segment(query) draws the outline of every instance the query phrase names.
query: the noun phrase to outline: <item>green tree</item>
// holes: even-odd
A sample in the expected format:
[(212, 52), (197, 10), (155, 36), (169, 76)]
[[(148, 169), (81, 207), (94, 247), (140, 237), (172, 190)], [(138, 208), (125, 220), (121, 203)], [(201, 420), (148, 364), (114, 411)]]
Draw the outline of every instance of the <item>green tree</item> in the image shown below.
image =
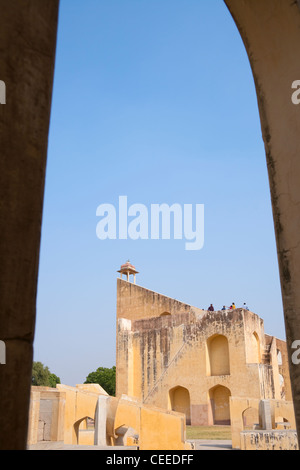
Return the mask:
[(60, 384), (61, 383), (60, 378), (55, 375), (56, 374), (50, 373), (49, 378), (49, 386), (53, 388), (56, 388), (56, 384)]
[(94, 372), (89, 373), (86, 379), (85, 384), (91, 384), (95, 383), (100, 385), (110, 396), (115, 396), (116, 386), (116, 368), (114, 365), (112, 368), (108, 368), (100, 367)]
[(56, 384), (60, 384), (60, 378), (55, 375), (56, 374), (51, 373), (48, 367), (43, 365), (41, 362), (33, 362), (32, 375), (32, 385), (37, 386), (45, 386), (55, 388)]

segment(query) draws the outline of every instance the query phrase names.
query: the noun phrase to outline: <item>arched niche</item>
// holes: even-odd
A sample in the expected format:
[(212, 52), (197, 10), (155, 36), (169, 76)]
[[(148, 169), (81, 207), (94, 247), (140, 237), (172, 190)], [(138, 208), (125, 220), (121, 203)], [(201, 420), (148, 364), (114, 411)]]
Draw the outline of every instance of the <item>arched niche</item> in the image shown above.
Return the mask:
[(258, 334), (254, 331), (251, 335), (250, 338), (250, 342), (248, 354), (248, 363), (261, 363), (261, 357), (260, 342)]
[(214, 335), (207, 340), (207, 375), (211, 376), (230, 375), (230, 368), (229, 347), (227, 338), (223, 335), (216, 334), (218, 335)]
[(218, 385), (209, 390), (209, 400), (211, 409), (211, 413), (213, 418), (213, 425), (230, 425), (230, 408), (229, 403), (231, 394), (230, 390), (226, 387), (221, 385)]
[(186, 415), (186, 423), (187, 425), (191, 424), (190, 398), (189, 390), (182, 386), (178, 386), (173, 388), (169, 392), (169, 408), (173, 411), (182, 413)]

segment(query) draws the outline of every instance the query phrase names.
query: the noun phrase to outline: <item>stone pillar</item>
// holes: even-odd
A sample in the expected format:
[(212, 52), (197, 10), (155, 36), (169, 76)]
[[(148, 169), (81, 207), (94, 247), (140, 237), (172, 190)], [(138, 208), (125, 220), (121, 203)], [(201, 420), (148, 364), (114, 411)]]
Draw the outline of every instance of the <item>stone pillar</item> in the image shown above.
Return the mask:
[(224, 0), (228, 7), (238, 28), (247, 51), (255, 82), (263, 138), (265, 147), (268, 170), (278, 257), (284, 312), (290, 372), (298, 435), (300, 439), (300, 364), (294, 364), (292, 360), (292, 346), (295, 341), (300, 340), (300, 205), (300, 104), (295, 104), (292, 99), (295, 90), (292, 85), (300, 78), (299, 46), (300, 42), (300, 2), (287, 0)]
[(120, 318), (117, 323), (116, 348), (116, 397), (118, 397), (124, 393), (128, 395), (133, 395), (133, 351), (132, 347), (133, 333), (131, 329), (132, 324), (130, 320), (124, 318)]
[(54, 441), (64, 441), (64, 423), (65, 413), (66, 393), (62, 392), (54, 391), (56, 392), (51, 392), (53, 396), (52, 403), (52, 407), (51, 440)]
[(265, 430), (272, 430), (272, 421), (271, 410), (270, 401), (268, 400), (261, 400), (259, 404), (259, 423), (260, 429)]
[(110, 400), (110, 396), (100, 395), (98, 398), (95, 415), (95, 427), (94, 440), (94, 444), (100, 446), (107, 446), (106, 431), (107, 412), (107, 408), (108, 400)]
[(29, 446), (37, 443), (38, 441), (38, 427), (39, 423), (40, 401), (40, 393), (35, 391), (31, 393), (30, 407), (29, 416), (28, 441), (29, 442), (27, 442)]
[(0, 79), (6, 84), (6, 95), (5, 104), (0, 104), (0, 139), (1, 145), (0, 172), (0, 225), (1, 229), (0, 244), (0, 340), (4, 341), (6, 346), (6, 365), (0, 365), (0, 450), (26, 450), (33, 353), (33, 344), (35, 325), (37, 284), (45, 173), (54, 69), (59, 0), (53, 0), (0, 0)]

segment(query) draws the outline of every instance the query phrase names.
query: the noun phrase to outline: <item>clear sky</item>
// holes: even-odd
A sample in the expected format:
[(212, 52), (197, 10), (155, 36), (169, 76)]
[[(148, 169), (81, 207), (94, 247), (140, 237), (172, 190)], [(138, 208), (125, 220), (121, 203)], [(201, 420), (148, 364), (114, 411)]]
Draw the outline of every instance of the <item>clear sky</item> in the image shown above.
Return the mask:
[[(84, 382), (88, 374), (100, 366), (111, 367), (115, 364), (116, 271), (129, 259), (140, 272), (137, 277), (137, 284), (206, 310), (212, 302), (217, 310), (234, 302), (240, 307), (245, 301), (252, 310), (264, 319), (266, 333), (285, 339), (282, 304), (267, 169), (253, 78), (246, 52), (236, 26), (222, 0), (61, 0), (43, 219), (34, 360), (42, 362), (68, 386)], [(97, 207), (104, 203), (113, 204), (118, 211), (118, 196), (127, 196), (129, 204), (205, 204), (205, 242), (202, 251), (186, 251), (184, 240), (99, 240), (96, 235)]]

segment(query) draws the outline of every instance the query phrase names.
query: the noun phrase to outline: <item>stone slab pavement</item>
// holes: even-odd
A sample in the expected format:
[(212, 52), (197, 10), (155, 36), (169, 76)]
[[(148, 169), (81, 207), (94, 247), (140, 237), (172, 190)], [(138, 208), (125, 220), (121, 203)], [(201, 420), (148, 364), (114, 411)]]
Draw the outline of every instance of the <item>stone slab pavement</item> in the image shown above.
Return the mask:
[(193, 442), (195, 446), (195, 450), (200, 450), (198, 451), (205, 450), (215, 450), (224, 451), (233, 450), (232, 447), (232, 441), (230, 440), (212, 440), (194, 439), (187, 442)]
[(28, 446), (27, 450), (31, 451), (36, 450), (48, 450), (46, 451), (53, 450), (91, 450), (118, 450), (122, 451), (127, 450), (137, 450), (137, 447), (133, 446), (123, 447), (125, 446), (117, 446), (113, 447), (109, 446), (101, 446), (75, 445), (68, 445), (61, 442), (49, 442), (44, 441), (33, 445)]
[[(112, 448), (111, 446), (98, 446), (76, 445), (67, 445), (62, 442), (48, 442), (44, 441), (28, 447), (28, 450), (115, 450), (113, 451), (122, 450), (137, 450), (137, 447), (133, 446), (124, 447), (122, 446), (116, 446)], [(194, 443), (195, 449), (197, 451), (214, 450), (221, 451), (225, 451), (232, 450), (232, 444), (231, 440), (199, 440), (189, 440), (188, 442)]]

